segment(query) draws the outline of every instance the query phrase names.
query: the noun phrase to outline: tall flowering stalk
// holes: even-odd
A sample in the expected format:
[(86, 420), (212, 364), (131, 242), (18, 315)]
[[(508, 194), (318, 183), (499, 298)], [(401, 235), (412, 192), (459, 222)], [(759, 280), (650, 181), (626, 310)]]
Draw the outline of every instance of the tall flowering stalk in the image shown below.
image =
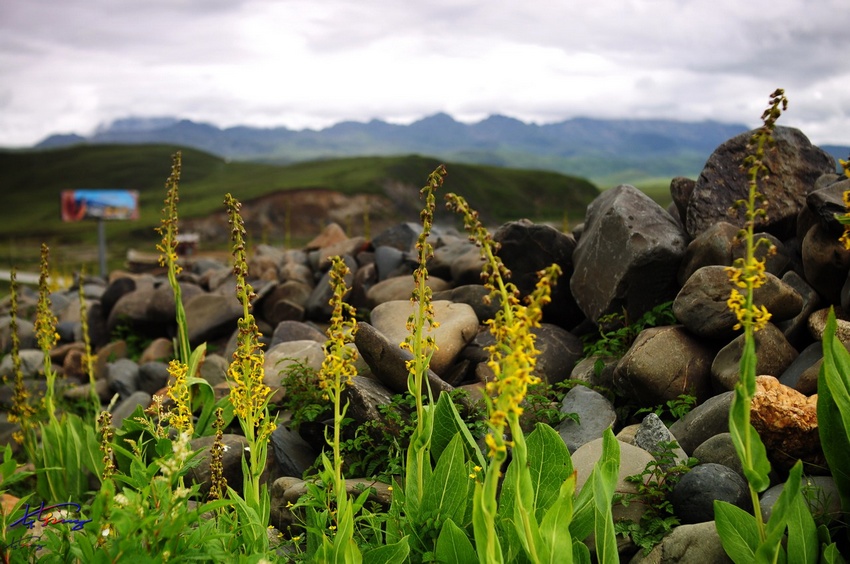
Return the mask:
[(182, 160), (181, 152), (177, 151), (172, 158), (172, 171), (165, 184), (167, 192), (162, 213), (161, 225), (155, 229), (162, 236), (162, 240), (156, 247), (160, 254), (159, 265), (167, 268), (167, 275), (169, 283), (172, 288), (175, 302), (177, 326), (177, 348), (178, 357), (184, 364), (189, 365), (191, 352), (184, 308), (183, 309), (181, 290), (177, 277), (182, 270), (177, 257), (178, 216), (177, 205), (179, 201), (179, 181), (181, 172)]
[[(334, 256), (329, 274), (332, 291), (330, 302), (332, 312), (325, 346), (326, 354), (319, 373), (319, 384), (324, 393), (332, 402), (334, 415), (333, 438), (327, 438), (334, 456), (331, 463), (323, 453), (322, 460), (325, 471), (331, 473), (332, 487), (336, 505), (333, 524), (327, 527), (335, 532), (333, 541), (322, 532), (321, 546), (316, 554), (316, 562), (358, 562), (362, 557), (353, 537), (354, 527), (354, 514), (357, 508), (348, 497), (342, 472), (342, 457), (340, 453), (341, 431), (348, 403), (342, 404), (342, 394), (357, 373), (354, 363), (358, 351), (349, 345), (353, 340), (356, 328), (353, 308), (343, 300), (348, 290), (344, 279), (350, 272), (341, 257)], [(310, 518), (316, 523), (320, 522), (319, 516), (314, 514)]]
[[(511, 274), (496, 254), (498, 247), (465, 200), (453, 193), (446, 196), (449, 207), (463, 216), (465, 226), (472, 240), (480, 247), (485, 264), (482, 276), (490, 292), (490, 299), (496, 299), (501, 307), (495, 316), (487, 322), (496, 342), (488, 348), (490, 359), (488, 364), (494, 373), (494, 379), (487, 384), (485, 398), (489, 416), (488, 423), (489, 431), (485, 438), (488, 449), (489, 463), (485, 471), (483, 483), (476, 480), (473, 505), (473, 527), (480, 562), (502, 562), (503, 554), (496, 531), (497, 497), (502, 468), (507, 458), (507, 448), (511, 447), (514, 460), (518, 468), (515, 507), (516, 527), (525, 550), (532, 561), (540, 561), (543, 544), (535, 514), (535, 502), (531, 477), (527, 470), (528, 461), (526, 443), (519, 419), (523, 411), (521, 404), (525, 397), (528, 387), (541, 381), (533, 373), (538, 353), (532, 329), (540, 326), (542, 307), (550, 302), (551, 288), (560, 274), (560, 268), (555, 264), (540, 272), (536, 288), (526, 299), (526, 306), (520, 303), (519, 292), (515, 285), (505, 281)], [(505, 440), (505, 434), (509, 429), (512, 441)]]
[(56, 331), (57, 319), (51, 310), (51, 302), (49, 296), (49, 272), (48, 268), (49, 256), (49, 247), (42, 243), (41, 252), (39, 286), (39, 293), (35, 325), (35, 330), (39, 347), (42, 351), (44, 356), (44, 369), (47, 385), (44, 400), (44, 405), (51, 422), (56, 422), (55, 403), (55, 384), (56, 374), (53, 368), (50, 353), (58, 341), (59, 336)]
[(328, 339), (325, 346), (326, 353), (319, 375), (319, 384), (325, 395), (332, 401), (334, 413), (333, 439), (329, 441), (333, 451), (334, 488), (337, 497), (344, 496), (345, 488), (342, 473), (342, 457), (340, 453), (340, 434), (348, 404), (342, 405), (341, 397), (343, 390), (352, 383), (352, 379), (357, 373), (354, 363), (357, 356), (356, 349), (346, 345), (353, 341), (356, 325), (353, 308), (343, 300), (348, 289), (344, 280), (350, 271), (340, 256), (333, 256), (330, 273), (330, 284), (332, 288), (332, 295), (330, 303), (333, 309), (327, 333)]
[(426, 200), (420, 215), (422, 230), (417, 240), (418, 266), (414, 272), (414, 289), (410, 301), (416, 306), (406, 323), (409, 334), (400, 347), (412, 353), (412, 358), (407, 361), (408, 377), (408, 389), (415, 401), (416, 411), (416, 426), (410, 440), (410, 447), (407, 452), (407, 468), (406, 495), (407, 503), (416, 506), (422, 500), (426, 476), (430, 467), (430, 444), (434, 421), (433, 411), (424, 404), (423, 393), (427, 392), (430, 406), (433, 402), (430, 386), (425, 383), (432, 354), (437, 348), (434, 338), (427, 332), (440, 326), (435, 319), (432, 301), (432, 289), (427, 285), (428, 275), (426, 263), (433, 255), (433, 248), (428, 239), (432, 228), (436, 204), (435, 191), (443, 184), (447, 169), (441, 164), (429, 175), (427, 183), (419, 192)]
[(8, 415), (8, 422), (13, 423), (18, 422), (22, 430), (13, 434), (14, 441), (24, 445), (26, 451), (32, 461), (35, 450), (35, 438), (33, 421), (36, 411), (29, 401), (29, 393), (24, 383), (20, 354), (20, 339), (18, 334), (17, 317), (18, 310), (16, 269), (12, 268), (10, 279), (10, 316), (11, 354), (14, 378), (12, 405)]
[(236, 290), (243, 309), (243, 314), (238, 323), (237, 347), (228, 371), (229, 378), (233, 384), (229, 397), (248, 443), (249, 457), (247, 463), (243, 458), (244, 494), (246, 504), (255, 510), (263, 523), (267, 523), (269, 512), (268, 492), (264, 487), (261, 493), (260, 478), (266, 465), (268, 440), (275, 427), (267, 409), (272, 390), (264, 383), (264, 356), (259, 343), (260, 334), (251, 310), (251, 301), (255, 294), (246, 280), (248, 270), (244, 226), (240, 213), (241, 204), (228, 193), (224, 202), (228, 213), (233, 249), (234, 263), (233, 270), (237, 281)]
[[(742, 233), (746, 249), (745, 257), (737, 260), (726, 270), (733, 286), (727, 304), (739, 320), (735, 328), (744, 328), (745, 343), (740, 365), (740, 379), (736, 386), (730, 409), (729, 422), (731, 436), (749, 485), (759, 537), (764, 544), (767, 534), (760, 509), (758, 493), (764, 491), (770, 484), (769, 476), (770, 466), (763, 443), (750, 421), (751, 402), (756, 390), (756, 366), (757, 362), (754, 333), (764, 327), (770, 318), (770, 314), (764, 306), (757, 306), (754, 302), (754, 291), (765, 283), (765, 258), (758, 258), (756, 250), (764, 239), (754, 242), (754, 230), (758, 219), (767, 215), (762, 206), (765, 197), (758, 191), (759, 182), (767, 177), (769, 171), (764, 162), (766, 150), (773, 142), (773, 133), (777, 119), (787, 107), (787, 100), (782, 89), (777, 89), (770, 97), (770, 105), (762, 115), (763, 125), (753, 136), (751, 142), (752, 153), (743, 161), (749, 175), (749, 188), (748, 199), (737, 202), (745, 209), (746, 223)], [(774, 251), (770, 246), (764, 256)]]

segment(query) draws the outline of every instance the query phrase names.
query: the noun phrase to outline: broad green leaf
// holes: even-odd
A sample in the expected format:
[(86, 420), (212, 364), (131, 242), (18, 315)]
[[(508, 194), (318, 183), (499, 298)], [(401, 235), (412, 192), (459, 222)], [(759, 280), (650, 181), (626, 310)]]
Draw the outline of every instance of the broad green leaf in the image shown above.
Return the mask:
[(789, 562), (802, 564), (811, 563), (816, 564), (818, 560), (819, 543), (817, 527), (801, 491), (796, 497), (790, 509), (788, 516), (788, 530), (787, 553)]
[(760, 542), (757, 524), (754, 516), (739, 508), (727, 502), (716, 500), (714, 504), (716, 527), (723, 547), (728, 556), (737, 564), (751, 564), (755, 561), (755, 554)]
[(486, 467), (485, 459), (481, 451), (466, 425), (463, 421), (449, 395), (444, 393), (439, 396), (435, 408), (433, 429), (431, 437), (431, 453), (434, 459), (438, 459), (444, 450), (457, 433), (461, 433), (463, 440), (463, 446), (468, 458), (475, 461), (477, 466)]
[(850, 425), (847, 420), (850, 410), (847, 406), (850, 402), (850, 382), (850, 354), (835, 336), (836, 326), (834, 312), (830, 309), (823, 337), (823, 347), (824, 357), (818, 380), (818, 398), (817, 409), (819, 434), (824, 453), (830, 468), (841, 499), (842, 508), (845, 513), (850, 512), (850, 438), (848, 432)]
[(542, 562), (555, 563), (572, 564), (572, 537), (569, 533), (569, 527), (572, 516), (572, 506), (576, 477), (573, 472), (561, 485), (558, 498), (548, 508), (540, 524), (540, 535), (546, 551), (542, 556)]
[(436, 543), (435, 554), (438, 563), (452, 564), (456, 563), (475, 562), (478, 558), (474, 547), (467, 535), (453, 520), (447, 520), (443, 524)]
[(547, 510), (559, 497), (559, 493), (564, 483), (573, 473), (573, 469), (569, 451), (560, 435), (548, 425), (539, 423), (526, 439), (529, 470), (534, 491), (534, 501), (536, 509), (536, 516), (539, 522)]
[(421, 516), (425, 518), (433, 518), (437, 524), (446, 519), (450, 519), (456, 522), (463, 522), (468, 500), (469, 487), (472, 481), (469, 477), (460, 434), (456, 434), (444, 450), (438, 461), (433, 473), (427, 481), (420, 509)]
[(410, 550), (409, 547), (407, 537), (404, 537), (397, 542), (373, 549), (363, 554), (363, 564), (394, 564), (406, 561)]

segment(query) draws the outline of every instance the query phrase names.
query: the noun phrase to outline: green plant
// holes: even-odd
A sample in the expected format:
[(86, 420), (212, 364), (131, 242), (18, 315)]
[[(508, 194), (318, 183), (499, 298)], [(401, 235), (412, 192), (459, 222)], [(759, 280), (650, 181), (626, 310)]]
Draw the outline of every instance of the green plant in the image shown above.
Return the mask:
[(696, 406), (697, 400), (695, 396), (688, 394), (680, 394), (677, 398), (667, 401), (663, 404), (650, 408), (641, 408), (636, 411), (634, 415), (641, 415), (653, 413), (666, 422), (668, 425), (680, 419), (686, 415)]
[(672, 311), (672, 300), (657, 305), (633, 322), (628, 319), (628, 316), (624, 309), (623, 314), (615, 313), (600, 317), (598, 322), (599, 330), (599, 335), (587, 335), (583, 337), (584, 343), (584, 357), (598, 356), (621, 357), (627, 352), (641, 331), (647, 328), (677, 323), (677, 321)]
[(675, 441), (659, 443), (658, 450), (652, 452), (653, 458), (640, 474), (629, 476), (625, 479), (636, 485), (637, 492), (621, 495), (615, 495), (615, 502), (626, 506), (634, 502), (640, 502), (646, 507), (638, 524), (630, 520), (625, 520), (614, 523), (617, 533), (628, 537), (647, 554), (679, 523), (668, 498), (678, 482), (696, 463), (696, 459), (691, 458), (683, 463), (679, 462), (675, 452), (678, 445)]
[(270, 509), (267, 487), (259, 481), (266, 467), (268, 440), (277, 423), (270, 417), (268, 405), (272, 390), (264, 383), (263, 354), (259, 341), (259, 330), (250, 311), (251, 301), (255, 296), (252, 287), (246, 281), (248, 270), (244, 239), (245, 232), (238, 201), (228, 194), (225, 199), (231, 230), (237, 297), (242, 305), (243, 313), (238, 322), (237, 347), (227, 373), (233, 385), (228, 397), (248, 444), (248, 455), (243, 457), (243, 493), (246, 510), (242, 516), (243, 526), (250, 526), (251, 536), (257, 542), (256, 549), (267, 550), (268, 544), (265, 528), (268, 522)]
[[(496, 254), (492, 240), (463, 198), (450, 193), (447, 198), (450, 207), (461, 214), (470, 237), (480, 248), (485, 265), (482, 277), (501, 307), (493, 319), (487, 321), (496, 343), (488, 349), (494, 380), (487, 384), (488, 434), (484, 436), (488, 449), (487, 462), (483, 464), (483, 482), (477, 479), (477, 471), (470, 475), (475, 481), (472, 510), (473, 533), (479, 561), (483, 563), (510, 561), (521, 551), (533, 562), (572, 562), (574, 555), (581, 560), (589, 559), (586, 547), (578, 541), (588, 535), (573, 537), (571, 533), (584, 530), (586, 519), (573, 520), (575, 479), (565, 445), (556, 432), (546, 425), (539, 425), (526, 441), (519, 419), (528, 387), (540, 382), (533, 374), (537, 352), (531, 329), (539, 325), (543, 307), (549, 300), (551, 288), (560, 273), (556, 264), (540, 272), (538, 283), (524, 305), (520, 304), (516, 287), (506, 281), (510, 274)], [(611, 504), (619, 466), (619, 449), (609, 430), (605, 436), (602, 456), (591, 478), (590, 497), (583, 498), (586, 503), (591, 504), (598, 560), (602, 563), (618, 561), (611, 509)], [(544, 449), (551, 456), (558, 452), (562, 464), (552, 464), (557, 477), (546, 485), (540, 477)], [(498, 493), (499, 483), (509, 445), (513, 455)], [(509, 429), (512, 441), (506, 441), (504, 433)]]
[(330, 406), (328, 401), (319, 385), (319, 377), (316, 370), (297, 359), (286, 358), (281, 359), (278, 364), (286, 361), (287, 365), (283, 373), (281, 384), (285, 391), (285, 395), (280, 404), (281, 409), (291, 412), (291, 419), (287, 425), (297, 432), (303, 423), (316, 421), (319, 417), (329, 413)]

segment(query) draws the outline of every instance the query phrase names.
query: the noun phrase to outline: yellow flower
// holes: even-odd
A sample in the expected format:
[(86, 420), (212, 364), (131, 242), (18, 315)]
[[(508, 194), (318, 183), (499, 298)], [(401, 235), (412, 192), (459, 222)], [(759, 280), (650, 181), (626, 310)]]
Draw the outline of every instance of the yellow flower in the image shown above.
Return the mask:
[(166, 182), (167, 193), (160, 226), (155, 229), (162, 237), (162, 242), (155, 247), (162, 253), (159, 260), (160, 266), (168, 266), (169, 273), (178, 274), (183, 270), (177, 263), (178, 259), (176, 252), (178, 229), (178, 221), (177, 204), (179, 200), (178, 188), (181, 171), (181, 152), (178, 151), (172, 158), (172, 171)]
[(188, 366), (177, 360), (173, 360), (169, 363), (168, 370), (169, 374), (174, 378), (174, 382), (168, 389), (167, 394), (175, 403), (175, 407), (169, 417), (169, 422), (172, 427), (180, 432), (187, 431), (190, 435), (194, 432), (193, 424), (190, 394), (187, 379)]

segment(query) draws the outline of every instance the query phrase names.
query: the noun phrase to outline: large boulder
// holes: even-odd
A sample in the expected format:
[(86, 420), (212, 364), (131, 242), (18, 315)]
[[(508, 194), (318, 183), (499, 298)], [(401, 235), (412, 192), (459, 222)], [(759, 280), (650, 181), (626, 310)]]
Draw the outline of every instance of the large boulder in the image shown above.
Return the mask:
[(585, 227), (573, 254), (574, 273), (570, 281), (570, 288), (580, 308), (590, 321), (597, 322), (603, 315), (625, 311), (630, 319), (636, 319), (659, 304), (673, 299), (678, 291), (677, 275), (687, 242), (685, 234), (668, 213), (646, 195), (630, 185), (622, 185), (602, 193), (588, 206)]
[(494, 240), (499, 244), (498, 255), (511, 273), (511, 280), (518, 288), (522, 296), (530, 294), (534, 289), (538, 280), (538, 272), (554, 263), (561, 267), (562, 275), (552, 290), (551, 297), (552, 301), (543, 310), (545, 320), (571, 329), (583, 319), (582, 313), (571, 294), (568, 282), (573, 272), (573, 255), (576, 245), (575, 238), (570, 234), (565, 234), (547, 225), (535, 224), (528, 220), (520, 220), (504, 224), (493, 235)]
[[(835, 171), (835, 161), (829, 154), (812, 144), (804, 134), (797, 129), (777, 126), (773, 135), (775, 142), (765, 155), (764, 163), (769, 172), (768, 178), (759, 181), (759, 192), (766, 197), (766, 218), (760, 226), (782, 238), (793, 235), (796, 230), (796, 219), (815, 183), (822, 174)], [(690, 237), (695, 237), (720, 221), (728, 221), (739, 227), (745, 226), (746, 218), (742, 210), (731, 216), (729, 212), (738, 200), (747, 199), (749, 191), (749, 174), (742, 166), (745, 158), (753, 153), (749, 145), (754, 131), (740, 134), (719, 146), (709, 158), (697, 181), (689, 200), (685, 227)]]

